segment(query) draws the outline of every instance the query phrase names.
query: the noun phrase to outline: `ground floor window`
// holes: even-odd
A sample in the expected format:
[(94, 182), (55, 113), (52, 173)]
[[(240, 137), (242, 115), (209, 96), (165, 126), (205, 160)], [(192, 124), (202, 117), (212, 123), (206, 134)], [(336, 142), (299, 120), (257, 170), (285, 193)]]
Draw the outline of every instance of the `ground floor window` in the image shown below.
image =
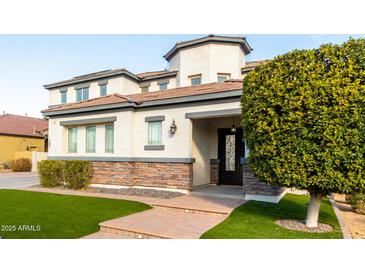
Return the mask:
[(96, 149), (96, 126), (87, 126), (86, 129), (86, 152), (89, 153), (94, 153)]
[(108, 153), (113, 153), (114, 151), (114, 125), (105, 125), (105, 152)]
[(161, 145), (162, 143), (162, 121), (150, 121), (152, 122), (148, 122), (148, 145)]
[(77, 134), (78, 130), (75, 126), (74, 128), (69, 128), (68, 131), (68, 152), (71, 153), (76, 153), (77, 151)]

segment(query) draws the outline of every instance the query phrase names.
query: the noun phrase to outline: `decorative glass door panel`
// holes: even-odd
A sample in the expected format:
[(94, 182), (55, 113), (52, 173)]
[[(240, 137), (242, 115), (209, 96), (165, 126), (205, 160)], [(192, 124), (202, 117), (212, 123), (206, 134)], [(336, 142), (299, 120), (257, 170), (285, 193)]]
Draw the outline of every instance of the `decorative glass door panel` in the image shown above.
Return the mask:
[(235, 135), (226, 135), (226, 148), (225, 163), (225, 167), (226, 171), (235, 171)]

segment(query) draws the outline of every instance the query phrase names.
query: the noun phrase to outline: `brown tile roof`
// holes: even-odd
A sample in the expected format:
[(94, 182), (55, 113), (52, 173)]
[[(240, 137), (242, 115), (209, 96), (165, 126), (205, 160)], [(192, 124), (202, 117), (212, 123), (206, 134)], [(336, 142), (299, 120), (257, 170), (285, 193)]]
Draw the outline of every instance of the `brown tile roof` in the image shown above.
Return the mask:
[(76, 103), (71, 103), (63, 105), (56, 106), (46, 110), (43, 110), (43, 112), (51, 112), (63, 110), (75, 109), (103, 105), (113, 104), (127, 102), (135, 103), (140, 105), (145, 102), (150, 101), (175, 98), (182, 97), (199, 95), (216, 93), (225, 92), (236, 90), (240, 90), (242, 87), (242, 80), (231, 80), (221, 83), (212, 83), (194, 86), (191, 86), (160, 91), (145, 93), (141, 93), (125, 95), (121, 95), (116, 93), (107, 96), (90, 99), (82, 102)]
[(221, 83), (212, 83), (194, 86), (190, 86), (186, 87), (172, 89), (165, 91), (160, 91), (145, 93), (139, 93), (127, 96), (138, 102), (142, 102), (154, 100), (168, 99), (173, 98), (181, 97), (198, 95), (215, 93), (228, 91), (237, 90), (242, 88), (242, 81), (237, 82), (233, 81)]
[(94, 98), (80, 102), (76, 103), (69, 103), (67, 104), (54, 106), (48, 109), (41, 111), (44, 112), (49, 112), (63, 110), (82, 108), (95, 106), (100, 105), (105, 105), (131, 101), (126, 98), (128, 97), (115, 93), (113, 94), (101, 97)]
[(38, 137), (43, 137), (40, 131), (44, 131), (48, 129), (48, 121), (43, 119), (35, 118), (26, 116), (22, 116), (9, 114), (0, 115), (0, 134), (15, 135), (23, 136)]
[(269, 61), (270, 60), (257, 60), (255, 61), (250, 61), (246, 62), (246, 66), (242, 68), (242, 72), (248, 72), (252, 70), (256, 67)]
[(137, 74), (137, 75), (141, 82), (142, 81), (155, 80), (161, 78), (172, 77), (176, 77), (176, 76), (178, 73), (178, 71), (170, 71), (164, 70), (162, 71), (154, 71), (141, 73)]

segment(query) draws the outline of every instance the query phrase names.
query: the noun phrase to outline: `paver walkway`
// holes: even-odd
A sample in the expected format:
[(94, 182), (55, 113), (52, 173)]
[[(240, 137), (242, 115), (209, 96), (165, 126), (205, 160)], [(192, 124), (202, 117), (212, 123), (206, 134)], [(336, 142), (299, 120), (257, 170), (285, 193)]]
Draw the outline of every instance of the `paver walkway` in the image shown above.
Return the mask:
[[(225, 214), (214, 215), (185, 212), (161, 208), (153, 208), (153, 209), (108, 221), (100, 223), (100, 232), (105, 232), (131, 238), (156, 239), (197, 239), (206, 231), (222, 221), (226, 218)], [(94, 236), (98, 238), (98, 234)]]
[(54, 189), (36, 188), (25, 188), (24, 190), (72, 195), (99, 197), (137, 201), (151, 205), (152, 209), (142, 212), (119, 218), (100, 223), (100, 232), (85, 236), (86, 239), (143, 238), (157, 238), (162, 239), (166, 238), (179, 239), (192, 239), (199, 238), (201, 234), (213, 227), (227, 218), (234, 209), (246, 201), (242, 199), (219, 198), (215, 197), (186, 195), (170, 199), (163, 199), (146, 197), (121, 195), (101, 193), (93, 193), (81, 191)]

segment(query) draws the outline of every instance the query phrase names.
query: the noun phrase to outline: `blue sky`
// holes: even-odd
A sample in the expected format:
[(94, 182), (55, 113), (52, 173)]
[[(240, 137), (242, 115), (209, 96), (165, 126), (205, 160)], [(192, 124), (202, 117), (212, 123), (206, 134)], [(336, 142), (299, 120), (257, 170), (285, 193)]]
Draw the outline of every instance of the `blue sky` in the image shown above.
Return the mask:
[[(136, 73), (148, 71), (165, 69), (167, 64), (162, 56), (178, 41), (193, 39), (204, 35), (194, 34), (192, 35), (0, 35), (0, 114), (3, 112), (22, 115), (26, 113), (30, 116), (41, 117), (40, 110), (46, 108), (48, 104), (48, 92), (43, 88), (44, 84), (67, 79), (84, 74), (112, 68), (126, 68), (132, 72)], [(251, 60), (269, 59), (286, 52), (295, 49), (314, 48), (324, 43), (340, 43), (347, 40), (349, 35), (271, 35), (246, 35), (248, 41), (254, 50), (246, 59)], [(356, 38), (364, 35), (351, 35)]]

